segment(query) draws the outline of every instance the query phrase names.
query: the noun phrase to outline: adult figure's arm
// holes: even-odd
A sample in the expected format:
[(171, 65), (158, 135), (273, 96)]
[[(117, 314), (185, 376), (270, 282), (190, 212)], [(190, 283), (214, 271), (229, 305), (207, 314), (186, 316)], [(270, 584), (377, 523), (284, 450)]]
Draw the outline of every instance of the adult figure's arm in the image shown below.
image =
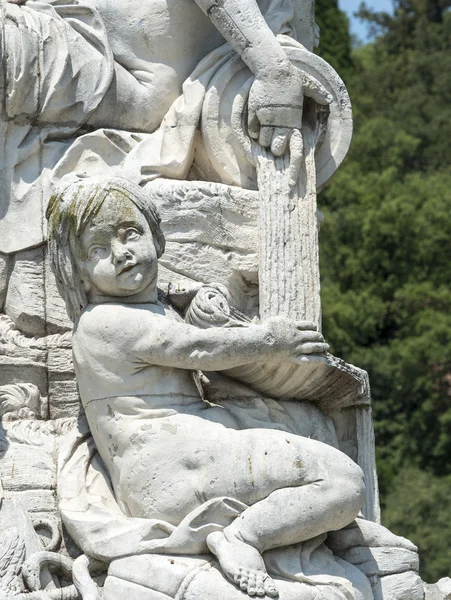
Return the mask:
[[(292, 153), (302, 153), (302, 146), (299, 141), (302, 124), (303, 102), (304, 96), (311, 97), (320, 104), (329, 104), (332, 98), (319, 83), (305, 76), (291, 64), (281, 46), (267, 24), (255, 0), (195, 0), (201, 9), (205, 12), (224, 37), (241, 57), (255, 75), (255, 80), (250, 92), (248, 111), (248, 125), (249, 135), (258, 140), (262, 146), (269, 147), (275, 156), (284, 155), (291, 138), (290, 148), (293, 161), (299, 162), (299, 158)], [(298, 132), (293, 136), (294, 131)]]

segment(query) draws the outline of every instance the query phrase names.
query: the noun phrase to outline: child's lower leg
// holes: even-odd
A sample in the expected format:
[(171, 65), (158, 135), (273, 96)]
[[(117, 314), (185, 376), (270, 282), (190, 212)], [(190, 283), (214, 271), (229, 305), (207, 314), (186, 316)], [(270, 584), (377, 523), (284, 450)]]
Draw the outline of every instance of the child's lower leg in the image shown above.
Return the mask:
[(301, 486), (284, 488), (274, 491), (266, 498), (250, 506), (229, 526), (222, 531), (210, 535), (207, 540), (210, 549), (217, 557), (226, 576), (251, 595), (263, 593), (274, 595), (275, 587), (272, 581), (268, 578), (261, 555), (264, 551), (305, 541), (328, 531), (337, 530), (349, 524), (359, 514), (364, 498), (363, 476), (359, 467), (343, 456), (343, 463), (339, 473), (335, 473), (324, 479)]

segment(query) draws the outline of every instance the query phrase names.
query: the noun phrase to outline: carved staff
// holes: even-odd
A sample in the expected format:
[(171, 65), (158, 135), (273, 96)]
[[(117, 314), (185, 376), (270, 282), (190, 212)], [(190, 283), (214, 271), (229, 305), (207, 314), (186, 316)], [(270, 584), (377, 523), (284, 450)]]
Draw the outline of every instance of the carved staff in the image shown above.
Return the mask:
[[(260, 315), (262, 319), (278, 315), (312, 322), (321, 330), (321, 316), (317, 196), (317, 173), (316, 156), (317, 146), (324, 139), (327, 127), (327, 112), (306, 101), (303, 130), (304, 162), (299, 179), (294, 189), (290, 189), (290, 162), (288, 156), (278, 158), (257, 143), (253, 143), (253, 157), (256, 165), (260, 203), (259, 212), (259, 277)], [(374, 436), (369, 402), (370, 396), (366, 374), (355, 369), (352, 374), (357, 379), (362, 376), (362, 388), (351, 393), (354, 404), (348, 408), (347, 417), (350, 423), (354, 420), (357, 461), (366, 473), (367, 491), (364, 513), (368, 519), (379, 519), (379, 510), (374, 449)], [(282, 389), (286, 384), (283, 375), (289, 380), (302, 379), (302, 374), (282, 364), (278, 369), (269, 370), (267, 376), (277, 380), (277, 388)], [(334, 374), (331, 381), (326, 375), (326, 370), (320, 370), (320, 379), (327, 382), (326, 398), (338, 402), (342, 385), (333, 386)], [(331, 72), (341, 102), (336, 103), (332, 110), (346, 110), (346, 90), (335, 73)], [(349, 145), (351, 130), (347, 121), (343, 119), (343, 130), (342, 149), (346, 151)], [(347, 372), (348, 366), (336, 361), (333, 357), (328, 357), (324, 364), (339, 371)], [(305, 384), (315, 390), (314, 375), (307, 373)], [(261, 374), (253, 375), (254, 379), (262, 380)], [(312, 395), (320, 398), (319, 388)], [(337, 164), (332, 163), (332, 168), (337, 168)]]
[(255, 183), (253, 167), (257, 168), (257, 181), (260, 198), (259, 280), (261, 317), (284, 315), (294, 319), (314, 321), (319, 328), (321, 320), (317, 211), (316, 202), (317, 186), (325, 185), (347, 154), (352, 135), (352, 113), (349, 99), (345, 86), (333, 68), (320, 58), (292, 40), (280, 38), (286, 53), (293, 65), (299, 68), (306, 77), (321, 83), (333, 99), (329, 107), (320, 107), (307, 97), (304, 103), (303, 135), (304, 157), (303, 168), (295, 189), (290, 189), (289, 156), (277, 157), (246, 136), (247, 116), (246, 104), (254, 77), (238, 56), (227, 61), (211, 79), (204, 100), (201, 129), (205, 153), (223, 181), (239, 186), (252, 188)]
[(290, 173), (290, 161), (288, 156), (275, 157), (269, 151), (258, 144), (254, 144), (254, 157), (256, 162), (260, 205), (259, 273), (260, 311), (261, 318), (279, 315), (289, 317), (293, 319), (311, 321), (321, 328), (320, 278), (319, 267), (315, 150), (321, 126), (324, 121), (321, 114), (310, 105), (303, 130), (304, 163), (298, 182), (292, 190), (289, 185)]

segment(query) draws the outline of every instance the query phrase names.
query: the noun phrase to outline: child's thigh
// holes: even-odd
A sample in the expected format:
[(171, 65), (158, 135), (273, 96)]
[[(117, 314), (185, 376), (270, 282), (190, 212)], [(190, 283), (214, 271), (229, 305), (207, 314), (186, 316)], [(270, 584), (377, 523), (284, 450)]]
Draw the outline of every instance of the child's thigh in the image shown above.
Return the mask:
[(228, 454), (228, 469), (224, 468), (223, 482), (239, 491), (239, 499), (247, 503), (252, 504), (266, 497), (275, 490), (287, 487), (296, 487), (322, 481), (328, 477), (329, 464), (335, 464), (340, 457), (341, 453), (335, 449), (320, 442), (280, 431), (263, 429), (254, 429), (231, 432), (231, 444)]

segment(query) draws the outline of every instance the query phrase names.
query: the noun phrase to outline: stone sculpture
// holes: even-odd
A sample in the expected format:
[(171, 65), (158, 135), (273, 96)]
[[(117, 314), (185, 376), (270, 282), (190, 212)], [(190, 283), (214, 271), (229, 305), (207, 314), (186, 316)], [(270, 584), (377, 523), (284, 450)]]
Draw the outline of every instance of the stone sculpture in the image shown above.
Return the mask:
[[(139, 169), (181, 177), (189, 169), (203, 98), (202, 89), (221, 65), (237, 52), (256, 77), (251, 90), (249, 119), (252, 135), (279, 154), (283, 153), (292, 130), (301, 128), (303, 91), (324, 104), (331, 100), (326, 91), (293, 67), (273, 33), (288, 34), (295, 7), (285, 0), (263, 0), (264, 19), (255, 0), (216, 2), (208, 0), (177, 2), (169, 0), (144, 7), (142, 3), (96, 2), (4, 2), (2, 7), (5, 46), (4, 65), (6, 75), (2, 93), (5, 107), (2, 123), (5, 153), (2, 157), (3, 176), (9, 183), (4, 192), (5, 196), (12, 187), (14, 202), (4, 196), (2, 203), (2, 229), (3, 251), (8, 253), (30, 247), (44, 240), (42, 198), (35, 183), (46, 186), (47, 172), (62, 160), (58, 170), (73, 169), (76, 160), (81, 171), (90, 159), (80, 155), (87, 152), (97, 154), (104, 167), (126, 155), (164, 122), (163, 128), (144, 149), (136, 148), (127, 168), (131, 171)], [(154, 139), (164, 135), (176, 113), (180, 113), (184, 131), (176, 131), (174, 140)], [(73, 149), (73, 141), (82, 134), (100, 128), (108, 128), (86, 138)], [(135, 163), (150, 145), (156, 148), (142, 166)], [(178, 142), (180, 149), (173, 143), (168, 158), (158, 154), (171, 142)], [(33, 213), (34, 222), (23, 225), (25, 210)], [(124, 132), (119, 138), (112, 133), (114, 129)]]
[[(239, 428), (226, 406), (208, 404), (202, 399), (192, 377), (193, 370), (226, 370), (237, 366), (277, 358), (294, 363), (307, 354), (321, 353), (327, 348), (320, 333), (310, 330), (312, 324), (277, 318), (248, 327), (203, 329), (185, 324), (157, 299), (157, 257), (163, 253), (164, 240), (153, 205), (140, 188), (117, 180), (91, 184), (82, 182), (54, 197), (49, 209), (51, 258), (70, 313), (77, 317), (73, 340), (75, 366), (81, 397), (94, 440), (111, 479), (116, 500), (126, 516), (163, 521), (162, 527), (178, 526), (194, 512), (200, 526), (213, 529), (204, 540), (197, 539), (197, 551), (204, 553), (209, 549), (217, 556), (223, 573), (250, 595), (278, 596), (277, 588), (267, 574), (261, 553), (318, 537), (328, 531), (348, 525), (359, 514), (364, 494), (363, 473), (352, 460), (327, 444), (281, 431)], [(221, 520), (225, 519), (234, 504), (238, 516), (221, 531), (215, 531), (211, 516), (200, 516), (218, 501), (226, 505)], [(80, 546), (90, 548), (89, 534), (79, 533), (68, 517), (67, 524)], [(185, 539), (188, 552), (193, 540)], [(136, 553), (142, 554), (143, 547), (136, 546)]]
[(446, 598), (448, 581), (424, 588), (418, 573), (416, 546), (378, 525), (379, 514), (368, 379), (365, 373), (328, 354), (321, 327), (316, 193), (335, 172), (349, 148), (353, 122), (346, 88), (331, 67), (311, 52), (316, 38), (311, 0), (169, 0), (121, 3), (114, 0), (17, 0), (2, 2), (2, 196), (0, 200), (0, 334), (0, 476), (0, 596), (33, 600), (52, 598), (176, 600), (231, 599), (253, 596), (309, 600), (413, 600)]

